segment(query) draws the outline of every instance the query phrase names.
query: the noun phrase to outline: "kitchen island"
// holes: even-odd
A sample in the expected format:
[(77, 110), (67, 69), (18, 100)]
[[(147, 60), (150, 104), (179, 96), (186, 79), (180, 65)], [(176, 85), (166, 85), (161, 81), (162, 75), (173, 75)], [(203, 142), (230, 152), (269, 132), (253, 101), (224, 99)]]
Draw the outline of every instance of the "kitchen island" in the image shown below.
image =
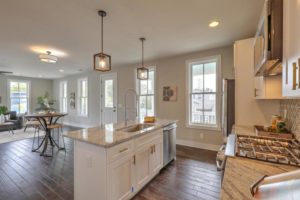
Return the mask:
[[(231, 156), (227, 156), (224, 178), (222, 183), (221, 196), (221, 200), (244, 199), (253, 199), (250, 190), (250, 186), (264, 175), (274, 175), (299, 169), (299, 167), (292, 166), (261, 161), (246, 158)], [(233, 129), (233, 134), (242, 135), (251, 135), (255, 136), (256, 134), (253, 127), (245, 126), (235, 126)], [(225, 148), (234, 148), (234, 146), (229, 146)], [(228, 152), (233, 152), (229, 150)]]
[(154, 123), (141, 124), (135, 121), (129, 122), (125, 128), (124, 123), (112, 124), (69, 132), (63, 135), (74, 140), (74, 199), (104, 200), (127, 199), (131, 198), (159, 173), (163, 166), (163, 127), (176, 123), (176, 120), (165, 120), (159, 119)]

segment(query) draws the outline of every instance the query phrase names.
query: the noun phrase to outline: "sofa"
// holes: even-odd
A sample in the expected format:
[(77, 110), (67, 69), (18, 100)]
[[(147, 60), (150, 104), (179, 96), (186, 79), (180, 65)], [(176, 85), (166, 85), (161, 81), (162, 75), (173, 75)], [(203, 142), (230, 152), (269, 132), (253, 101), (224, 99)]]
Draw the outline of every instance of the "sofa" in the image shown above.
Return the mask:
[[(23, 127), (23, 117), (21, 116), (17, 116), (17, 113), (15, 111), (12, 111), (5, 113), (5, 115), (9, 115), (9, 119), (6, 119), (5, 122), (12, 122), (14, 125), (14, 130), (17, 129), (22, 129)], [(6, 127), (8, 126), (1, 126), (0, 124), (0, 131), (7, 131), (10, 130)]]

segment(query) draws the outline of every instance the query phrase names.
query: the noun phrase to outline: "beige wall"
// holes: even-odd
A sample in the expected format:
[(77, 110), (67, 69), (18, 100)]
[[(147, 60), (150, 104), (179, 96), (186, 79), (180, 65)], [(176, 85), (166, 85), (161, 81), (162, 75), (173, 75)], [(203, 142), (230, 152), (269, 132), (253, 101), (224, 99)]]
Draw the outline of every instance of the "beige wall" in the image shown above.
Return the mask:
[[(194, 59), (216, 55), (221, 55), (222, 69), (222, 77), (230, 78), (234, 78), (233, 65), (233, 47), (231, 46), (226, 47), (182, 55), (148, 62), (146, 66), (156, 66), (156, 90), (157, 88), (156, 104), (157, 118), (178, 119), (179, 121), (178, 126), (177, 139), (186, 144), (194, 145), (205, 148), (217, 149), (222, 142), (222, 132), (187, 128), (185, 127), (186, 119), (186, 60)], [(56, 100), (58, 100), (59, 90), (59, 82), (63, 80), (68, 80), (68, 94), (71, 92), (77, 92), (77, 79), (83, 77), (88, 77), (89, 95), (89, 116), (85, 118), (77, 116), (76, 110), (70, 110), (69, 116), (65, 118), (65, 122), (69, 124), (84, 126), (82, 127), (99, 125), (100, 121), (100, 73), (92, 71), (86, 73), (74, 76), (71, 76), (60, 79), (54, 80), (53, 89), (53, 93)], [(124, 120), (124, 93), (129, 88), (135, 88), (135, 68), (138, 64), (133, 65), (113, 67), (113, 71), (117, 71), (118, 77), (118, 121), (120, 122)], [(175, 102), (162, 102), (162, 86), (175, 85), (178, 87), (178, 100)], [(131, 99), (131, 109), (134, 105), (134, 101)], [(200, 137), (200, 133), (203, 133), (203, 138)], [(132, 117), (134, 115), (130, 113)]]
[[(186, 61), (192, 59), (207, 57), (217, 55), (221, 55), (222, 75), (223, 78), (234, 78), (233, 57), (233, 47), (231, 46), (221, 48), (204, 51), (158, 60), (152, 62), (148, 62), (146, 66), (156, 66), (156, 90), (157, 88), (156, 105), (157, 117), (171, 119), (179, 119), (177, 137), (179, 142), (186, 144), (198, 146), (200, 147), (216, 149), (222, 142), (222, 134), (218, 131), (212, 131), (188, 128), (186, 126), (186, 106), (187, 102), (186, 91)], [(134, 66), (130, 67), (123, 67), (118, 70), (119, 92), (119, 103), (123, 103), (123, 91), (129, 87), (134, 87)], [(162, 100), (163, 92), (162, 90), (163, 86), (169, 86), (174, 85), (178, 87), (178, 100), (175, 102), (165, 102)], [(123, 119), (122, 112), (119, 112), (119, 120)], [(201, 133), (203, 133), (203, 138), (201, 138)]]
[(23, 80), (30, 81), (30, 87), (31, 85), (30, 92), (30, 112), (31, 112), (35, 111), (33, 110), (38, 107), (37, 102), (37, 97), (40, 96), (44, 96), (45, 92), (49, 92), (50, 97), (53, 97), (53, 81), (51, 80), (44, 79), (32, 78), (16, 76), (1, 76), (0, 74), (0, 94), (2, 101), (0, 105), (4, 105), (8, 106), (8, 88), (7, 84), (9, 79), (16, 80)]

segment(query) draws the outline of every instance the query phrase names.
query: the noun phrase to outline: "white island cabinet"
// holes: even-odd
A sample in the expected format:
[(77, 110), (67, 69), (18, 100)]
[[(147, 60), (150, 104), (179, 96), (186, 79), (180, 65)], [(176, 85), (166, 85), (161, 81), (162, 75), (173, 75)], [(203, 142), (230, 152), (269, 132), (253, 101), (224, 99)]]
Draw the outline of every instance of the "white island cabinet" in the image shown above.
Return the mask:
[(123, 200), (131, 198), (159, 173), (163, 166), (163, 127), (176, 121), (160, 121), (153, 126), (143, 131), (133, 133), (118, 131), (117, 127), (111, 128), (98, 127), (69, 132), (64, 136), (74, 139), (74, 200)]

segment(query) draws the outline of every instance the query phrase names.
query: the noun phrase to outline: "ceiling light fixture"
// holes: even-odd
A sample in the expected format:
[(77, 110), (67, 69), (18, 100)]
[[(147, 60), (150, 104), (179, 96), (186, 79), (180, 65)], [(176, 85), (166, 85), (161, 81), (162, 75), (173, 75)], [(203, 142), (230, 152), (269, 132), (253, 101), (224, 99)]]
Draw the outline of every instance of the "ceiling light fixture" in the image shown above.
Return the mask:
[(60, 71), (61, 73), (65, 71), (63, 69), (59, 69), (59, 73)]
[(143, 38), (140, 38), (140, 40), (142, 43), (142, 66), (138, 68), (137, 69), (137, 78), (140, 80), (146, 80), (148, 79), (149, 71), (148, 69), (144, 67), (144, 41), (147, 39)]
[(40, 60), (43, 62), (52, 63), (56, 63), (58, 59), (56, 56), (50, 54), (52, 53), (50, 51), (46, 51), (47, 54), (43, 54), (39, 55)]
[(209, 24), (209, 27), (213, 28), (218, 26), (220, 23), (221, 22), (215, 20), (213, 21)]
[(94, 57), (94, 69), (95, 71), (99, 71), (103, 72), (110, 71), (111, 69), (111, 56), (104, 53), (103, 50), (103, 18), (108, 14), (105, 11), (101, 10), (99, 10), (98, 13), (99, 16), (101, 16), (101, 53), (95, 54)]

